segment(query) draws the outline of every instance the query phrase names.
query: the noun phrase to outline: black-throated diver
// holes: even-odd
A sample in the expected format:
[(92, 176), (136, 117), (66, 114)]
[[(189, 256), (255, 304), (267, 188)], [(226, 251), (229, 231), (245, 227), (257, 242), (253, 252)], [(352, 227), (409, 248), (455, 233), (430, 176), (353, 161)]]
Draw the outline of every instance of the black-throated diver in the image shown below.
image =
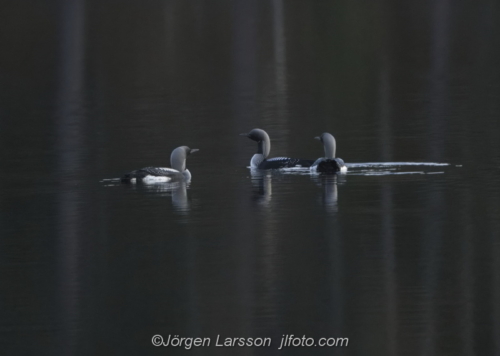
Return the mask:
[(264, 169), (273, 169), (297, 167), (310, 167), (314, 160), (308, 160), (284, 157), (277, 157), (269, 159), (268, 158), (270, 151), (270, 139), (268, 134), (264, 130), (256, 128), (247, 133), (240, 134), (241, 136), (245, 136), (258, 143), (258, 151), (251, 159), (250, 164), (251, 168)]
[(186, 159), (188, 155), (199, 150), (197, 149), (192, 149), (186, 146), (180, 146), (172, 151), (170, 159), (172, 168), (158, 167), (147, 167), (127, 173), (121, 179), (122, 182), (127, 183), (133, 183), (140, 181), (147, 183), (166, 182), (183, 180), (186, 181), (191, 181), (191, 174), (187, 168), (186, 170)]
[(344, 162), (341, 158), (335, 158), (336, 144), (335, 138), (329, 133), (325, 132), (320, 136), (314, 138), (322, 142), (324, 146), (325, 156), (317, 159), (309, 169), (314, 172), (329, 173), (335, 173), (339, 172), (343, 173), (347, 172), (347, 168)]

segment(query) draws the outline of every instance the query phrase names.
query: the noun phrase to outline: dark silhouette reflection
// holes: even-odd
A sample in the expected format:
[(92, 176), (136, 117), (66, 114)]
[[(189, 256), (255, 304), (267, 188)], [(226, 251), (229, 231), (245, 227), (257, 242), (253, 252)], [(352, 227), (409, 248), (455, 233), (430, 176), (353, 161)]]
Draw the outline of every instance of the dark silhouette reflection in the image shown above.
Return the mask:
[(328, 174), (320, 175), (314, 174), (316, 175), (311, 175), (311, 179), (319, 186), (323, 187), (322, 194), (320, 200), (321, 204), (324, 206), (326, 211), (330, 213), (334, 213), (338, 211), (338, 192), (337, 183), (341, 180), (345, 179), (345, 177), (332, 174)]
[[(449, 114), (448, 100), (450, 87), (448, 82), (450, 41), (450, 20), (452, 8), (450, 0), (438, 0), (433, 5), (433, 16), (431, 58), (431, 76), (429, 92), (430, 92), (428, 137), (430, 138), (428, 145), (428, 157), (435, 161), (442, 161), (445, 154), (446, 118)], [(428, 206), (427, 213), (424, 218), (424, 227), (423, 231), (424, 251), (427, 261), (423, 276), (426, 295), (424, 312), (425, 322), (424, 341), (422, 345), (422, 355), (433, 355), (437, 353), (439, 340), (439, 281), (443, 274), (443, 260), (441, 256), (443, 249), (444, 231), (444, 213), (446, 204), (443, 192), (438, 189), (429, 189), (426, 199)], [(437, 186), (433, 182), (430, 187)]]
[(428, 135), (430, 139), (430, 143), (428, 146), (428, 155), (431, 160), (441, 162), (445, 153), (446, 123), (446, 119), (449, 114), (449, 74), (450, 38), (451, 34), (450, 29), (450, 20), (452, 8), (450, 0), (439, 0), (434, 3), (433, 14), (433, 38), (431, 50), (431, 77), (429, 90), (431, 99), (429, 103), (429, 130)]
[(61, 16), (63, 37), (61, 41), (60, 64), (57, 103), (58, 112), (56, 149), (58, 153), (58, 170), (62, 181), (58, 194), (58, 213), (57, 220), (59, 233), (58, 244), (59, 281), (60, 325), (60, 355), (74, 354), (76, 346), (80, 313), (79, 301), (81, 273), (79, 266), (81, 259), (82, 215), (82, 196), (79, 190), (75, 188), (81, 179), (85, 149), (84, 134), (84, 126), (86, 119), (84, 112), (84, 79), (85, 75), (84, 54), (84, 13), (84, 0), (68, 0), (63, 3)]
[(473, 263), (474, 246), (473, 242), (474, 236), (473, 225), (472, 220), (470, 215), (465, 213), (467, 211), (466, 207), (471, 206), (473, 201), (472, 196), (472, 191), (469, 189), (464, 189), (460, 191), (462, 201), (464, 206), (461, 210), (463, 216), (461, 218), (464, 223), (464, 228), (459, 236), (457, 241), (460, 245), (461, 263), (460, 265), (461, 269), (458, 273), (460, 274), (460, 298), (463, 303), (462, 316), (460, 319), (460, 333), (463, 341), (462, 348), (465, 356), (474, 354), (473, 335), (474, 337), (474, 310), (471, 302), (474, 293), (473, 288), (476, 282), (474, 274), (472, 273), (474, 264)]
[[(492, 307), (491, 307), (493, 322), (492, 332), (493, 338), (494, 348), (499, 355), (500, 353), (500, 339), (498, 336), (500, 332), (500, 303), (496, 302), (500, 299), (500, 224), (498, 217), (500, 210), (500, 201), (498, 191), (494, 198), (494, 202), (489, 210), (490, 212), (490, 229), (491, 229), (489, 238), (493, 247), (490, 252), (492, 261), (491, 266), (492, 283), (491, 300)], [(472, 243), (475, 239), (471, 239)]]
[(268, 170), (251, 169), (252, 184), (254, 187), (254, 200), (260, 204), (264, 206), (268, 206), (271, 201), (272, 191), (272, 178), (273, 172)]
[[(398, 337), (397, 333), (398, 307), (396, 269), (395, 232), (394, 229), (394, 197), (393, 186), (385, 181), (380, 188), (380, 201), (382, 244), (385, 258), (383, 270), (384, 276), (383, 281), (385, 293), (386, 324), (387, 334), (387, 355), (398, 355)], [(393, 98), (391, 82), (391, 64), (385, 52), (381, 59), (381, 65), (379, 85), (379, 122), (380, 126), (379, 137), (380, 156), (384, 162), (391, 162), (393, 159), (393, 111), (392, 102)]]

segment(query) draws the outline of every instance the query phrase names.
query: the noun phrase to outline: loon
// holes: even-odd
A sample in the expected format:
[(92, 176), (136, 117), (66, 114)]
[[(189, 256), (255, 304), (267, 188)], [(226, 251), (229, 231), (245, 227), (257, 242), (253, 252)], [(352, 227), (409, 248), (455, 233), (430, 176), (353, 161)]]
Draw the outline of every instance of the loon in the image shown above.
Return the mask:
[(270, 139), (268, 134), (264, 130), (256, 128), (247, 133), (240, 134), (240, 136), (245, 136), (258, 143), (258, 149), (251, 159), (250, 164), (251, 168), (264, 169), (273, 169), (297, 167), (310, 167), (314, 161), (308, 160), (284, 157), (277, 157), (269, 159), (268, 158), (270, 151)]
[(178, 181), (182, 180), (187, 181), (191, 181), (191, 174), (187, 168), (186, 170), (186, 159), (188, 155), (199, 150), (197, 149), (192, 149), (186, 146), (180, 146), (172, 151), (170, 159), (172, 168), (156, 167), (147, 167), (132, 171), (124, 175), (120, 180), (124, 183), (135, 183), (139, 181), (146, 183), (168, 182), (173, 181)]
[(347, 172), (347, 168), (344, 162), (341, 158), (335, 158), (336, 144), (335, 138), (329, 133), (325, 132), (320, 136), (314, 138), (322, 142), (324, 146), (325, 156), (317, 159), (310, 168), (310, 171), (314, 172), (329, 173), (335, 173), (339, 172), (343, 173)]

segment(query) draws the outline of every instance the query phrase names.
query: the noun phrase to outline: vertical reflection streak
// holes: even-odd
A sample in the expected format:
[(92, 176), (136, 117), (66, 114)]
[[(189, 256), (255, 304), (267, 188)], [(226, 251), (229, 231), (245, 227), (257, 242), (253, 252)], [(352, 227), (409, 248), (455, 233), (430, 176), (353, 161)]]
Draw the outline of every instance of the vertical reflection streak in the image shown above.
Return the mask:
[(233, 3), (233, 30), (232, 53), (234, 89), (233, 103), (236, 119), (245, 123), (242, 127), (247, 127), (246, 122), (253, 120), (255, 103), (255, 81), (257, 68), (256, 67), (256, 9), (257, 5), (255, 0), (246, 1), (238, 0)]
[[(330, 300), (333, 305), (328, 310), (330, 315), (328, 321), (334, 333), (338, 333), (340, 335), (344, 335), (343, 328), (345, 324), (344, 311), (345, 304), (344, 287), (345, 286), (343, 249), (342, 240), (342, 235), (337, 212), (337, 201), (338, 197), (337, 186), (337, 177), (332, 177), (333, 179), (324, 182), (325, 186), (325, 195), (324, 202), (326, 211), (325, 232), (328, 246), (329, 266), (331, 270), (329, 281), (329, 292), (331, 296)], [(332, 208), (333, 203), (335, 208)]]
[(274, 50), (275, 75), (276, 97), (276, 112), (270, 116), (271, 120), (265, 124), (268, 126), (278, 123), (281, 135), (284, 139), (281, 144), (283, 152), (288, 152), (288, 145), (289, 127), (287, 117), (287, 92), (286, 69), (286, 47), (285, 28), (284, 7), (283, 0), (273, 0), (273, 28)]
[(201, 327), (201, 318), (200, 297), (199, 299), (200, 292), (197, 281), (198, 281), (198, 270), (197, 266), (198, 246), (195, 230), (192, 223), (189, 223), (189, 218), (186, 227), (187, 242), (186, 244), (187, 252), (186, 250), (187, 260), (187, 279), (188, 301), (189, 308), (187, 324), (188, 325), (187, 329), (194, 335), (202, 335), (203, 331)]
[(259, 240), (260, 244), (258, 260), (262, 261), (262, 267), (261, 288), (258, 300), (260, 300), (258, 309), (263, 314), (259, 317), (266, 322), (262, 323), (266, 326), (266, 332), (271, 336), (281, 328), (277, 321), (282, 320), (284, 314), (279, 307), (283, 304), (278, 298), (279, 284), (279, 266), (282, 265), (279, 250), (278, 229), (276, 225), (277, 220), (274, 213), (274, 208), (272, 204), (272, 183), (273, 175), (271, 171), (263, 171), (251, 169), (251, 173), (255, 196), (254, 199), (262, 211), (262, 227), (263, 231), (262, 236)]
[(271, 199), (272, 191), (272, 174), (267, 172), (262, 179), (264, 197), (263, 198), (263, 208), (264, 212), (263, 223), (262, 249), (259, 251), (262, 255), (263, 271), (264, 275), (262, 279), (264, 281), (263, 286), (263, 293), (262, 298), (266, 304), (261, 308), (268, 311), (265, 314), (266, 321), (265, 326), (274, 332), (280, 328), (277, 321), (282, 319), (283, 315), (277, 306), (282, 305), (278, 299), (277, 291), (279, 290), (279, 267), (280, 257), (279, 248), (280, 242), (276, 237), (283, 236), (278, 233), (276, 225), (276, 219)]
[[(165, 25), (166, 37), (165, 35), (166, 46), (168, 53), (177, 53), (177, 49), (175, 44), (176, 38), (176, 30), (178, 14), (176, 11), (176, 1), (167, 1), (164, 3), (165, 9)], [(175, 74), (178, 70), (176, 61), (177, 55), (170, 55), (166, 57), (166, 65), (168, 76), (172, 82), (174, 82)]]
[[(256, 61), (256, 36), (257, 0), (237, 0), (232, 3), (232, 16), (233, 28), (231, 51), (232, 59), (233, 93), (232, 102), (234, 117), (238, 132), (244, 132), (248, 130), (248, 122), (254, 122), (255, 104), (255, 79), (257, 74)], [(237, 270), (239, 304), (245, 308), (238, 309), (241, 325), (237, 332), (243, 335), (250, 335), (252, 325), (251, 306), (254, 305), (255, 283), (254, 278), (255, 236), (256, 226), (245, 229), (243, 225), (254, 224), (248, 217), (245, 201), (241, 200), (238, 210), (241, 232), (238, 247), (238, 272)], [(251, 348), (247, 348), (244, 353), (252, 353)]]
[(273, 0), (273, 29), (274, 49), (275, 71), (277, 102), (277, 108), (278, 114), (282, 119), (285, 115), (287, 96), (286, 65), (286, 50), (285, 27), (284, 15), (283, 0)]
[(58, 239), (59, 279), (59, 294), (61, 309), (60, 321), (61, 343), (61, 354), (66, 355), (76, 354), (77, 335), (79, 282), (78, 271), (78, 264), (80, 260), (81, 195), (76, 187), (82, 168), (84, 140), (83, 131), (84, 117), (82, 112), (83, 102), (84, 76), (84, 0), (67, 0), (62, 5), (62, 22), (61, 57), (59, 91), (57, 99), (58, 116), (57, 127), (57, 135), (58, 173), (62, 180), (58, 196), (58, 215), (57, 220), (59, 235)]
[(286, 51), (285, 28), (284, 7), (283, 0), (272, 0), (273, 49), (274, 61), (274, 76), (270, 75), (266, 87), (268, 90), (264, 94), (263, 102), (267, 104), (263, 111), (264, 122), (266, 127), (271, 130), (275, 128), (279, 131), (279, 149), (283, 152), (287, 152), (287, 147), (289, 131), (287, 116), (287, 93), (286, 70)]
[(274, 53), (276, 73), (276, 82), (278, 93), (286, 93), (286, 54), (285, 31), (283, 0), (273, 0), (273, 27), (274, 49)]
[(500, 335), (500, 307), (498, 302), (500, 299), (500, 243), (498, 240), (498, 236), (500, 236), (500, 229), (497, 222), (495, 228), (492, 234), (494, 240), (494, 244), (492, 249), (493, 257), (493, 261), (492, 266), (493, 270), (492, 274), (493, 278), (493, 287), (492, 289), (493, 295), (491, 299), (493, 304), (492, 309), (492, 316), (494, 321), (492, 331), (492, 336), (494, 344), (494, 355), (500, 356), (500, 338), (497, 336)]
[(473, 309), (473, 295), (472, 286), (474, 285), (472, 256), (474, 255), (474, 245), (472, 242), (473, 233), (470, 212), (470, 208), (472, 205), (472, 199), (469, 187), (463, 189), (463, 193), (461, 201), (463, 205), (461, 209), (462, 214), (461, 221), (464, 227), (463, 232), (460, 237), (463, 260), (461, 262), (462, 274), (460, 279), (461, 285), (460, 289), (463, 293), (463, 299), (461, 304), (464, 306), (462, 314), (461, 323), (462, 338), (464, 345), (462, 349), (464, 355), (475, 355), (473, 342), (474, 338), (473, 331), (474, 322), (473, 318), (474, 314)]
[(492, 264), (491, 262), (492, 272), (492, 299), (491, 297), (492, 304), (491, 308), (492, 312), (491, 314), (493, 319), (491, 336), (493, 340), (493, 344), (494, 350), (492, 354), (496, 356), (500, 356), (500, 303), (498, 302), (500, 299), (500, 222), (498, 218), (500, 215), (500, 198), (498, 188), (490, 199), (493, 204), (489, 210), (490, 214), (489, 219), (490, 219), (491, 233), (490, 231), (491, 240)]
[(441, 162), (444, 157), (444, 152), (446, 132), (445, 122), (447, 106), (447, 98), (448, 82), (447, 78), (450, 36), (450, 5), (449, 0), (436, 0), (434, 7), (432, 34), (431, 63), (430, 118), (429, 123), (431, 143), (428, 147), (430, 149), (429, 156), (430, 160), (436, 162)]
[[(434, 3), (433, 14), (431, 61), (431, 76), (429, 120), (429, 131), (428, 158), (432, 161), (439, 162), (443, 160), (445, 151), (445, 120), (447, 112), (447, 91), (448, 87), (447, 78), (450, 35), (450, 0), (438, 0)], [(428, 188), (428, 206), (425, 217), (424, 226), (424, 252), (427, 262), (424, 274), (424, 282), (427, 300), (427, 306), (424, 319), (428, 323), (425, 333), (422, 351), (424, 355), (435, 355), (437, 348), (437, 311), (436, 306), (438, 295), (438, 279), (441, 269), (439, 257), (442, 245), (443, 233), (443, 218), (442, 213), (445, 208), (445, 201), (443, 191), (434, 184)]]
[[(385, 260), (385, 283), (388, 333), (387, 337), (388, 355), (397, 355), (397, 310), (396, 281), (395, 270), (396, 270), (394, 221), (393, 190), (392, 185), (387, 182), (383, 182), (381, 188), (382, 237)], [(392, 138), (391, 111), (390, 109), (391, 99), (389, 65), (386, 58), (384, 58), (381, 74), (380, 85), (380, 140), (382, 161), (389, 162), (393, 161)]]
[(424, 270), (424, 286), (427, 302), (425, 307), (423, 320), (427, 322), (426, 329), (424, 334), (422, 355), (432, 355), (436, 354), (436, 336), (438, 332), (437, 323), (436, 306), (438, 295), (438, 278), (441, 269), (439, 263), (443, 232), (442, 231), (442, 213), (444, 206), (444, 198), (442, 193), (435, 187), (431, 187), (428, 196), (428, 206), (426, 210), (426, 214), (423, 232), (424, 242), (423, 246), (426, 263)]

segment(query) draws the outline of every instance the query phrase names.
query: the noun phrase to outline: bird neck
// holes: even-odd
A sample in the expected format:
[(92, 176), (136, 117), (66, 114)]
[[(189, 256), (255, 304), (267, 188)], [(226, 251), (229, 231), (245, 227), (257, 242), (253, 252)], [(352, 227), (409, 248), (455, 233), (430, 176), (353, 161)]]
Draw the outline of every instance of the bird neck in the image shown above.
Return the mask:
[(263, 162), (265, 158), (264, 158), (263, 154), (259, 153), (257, 153), (253, 155), (251, 160), (250, 163), (251, 168), (258, 168), (259, 164)]
[(336, 144), (335, 139), (332, 137), (331, 139), (327, 140), (324, 141), (324, 145), (325, 157), (329, 159), (331, 159), (335, 158)]
[(171, 167), (176, 170), (180, 172), (184, 172), (186, 169), (186, 159), (178, 156), (179, 155), (172, 155), (171, 160)]
[(262, 154), (264, 158), (267, 158), (269, 156), (270, 152), (270, 140), (269, 138), (265, 138), (264, 140), (258, 142), (258, 149), (257, 153), (260, 154)]

